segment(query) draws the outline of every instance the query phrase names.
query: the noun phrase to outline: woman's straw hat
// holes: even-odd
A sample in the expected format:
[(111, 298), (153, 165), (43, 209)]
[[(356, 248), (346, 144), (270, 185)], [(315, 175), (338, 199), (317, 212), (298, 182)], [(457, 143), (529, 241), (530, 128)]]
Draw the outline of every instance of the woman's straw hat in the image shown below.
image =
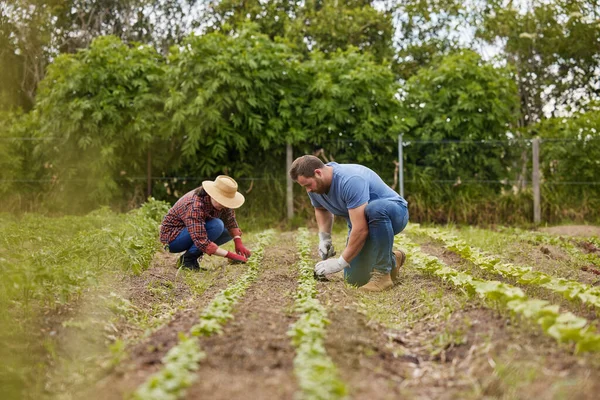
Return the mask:
[(224, 175), (220, 175), (213, 181), (203, 181), (202, 184), (203, 189), (214, 199), (225, 207), (232, 209), (239, 208), (245, 201), (244, 196), (237, 191), (238, 185), (235, 180), (228, 176)]

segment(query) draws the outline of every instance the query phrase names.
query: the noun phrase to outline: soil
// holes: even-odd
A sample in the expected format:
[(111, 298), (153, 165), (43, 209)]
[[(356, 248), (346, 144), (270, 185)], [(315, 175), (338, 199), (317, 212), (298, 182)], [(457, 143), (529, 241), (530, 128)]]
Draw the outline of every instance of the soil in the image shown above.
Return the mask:
[[(535, 325), (510, 315), (506, 312), (497, 312), (483, 308), (476, 311), (481, 318), (473, 326), (488, 332), (487, 344), (480, 341), (471, 342), (475, 347), (488, 346), (487, 354), (476, 356), (470, 361), (470, 365), (462, 365), (473, 372), (473, 378), (477, 380), (484, 394), (495, 397), (506, 395), (505, 390), (501, 382), (487, 375), (486, 370), (491, 373), (490, 366), (500, 362), (518, 365), (535, 365), (536, 369), (544, 370), (544, 374), (535, 376), (530, 385), (519, 390), (519, 398), (547, 398), (554, 397), (550, 389), (558, 378), (568, 380), (583, 382), (582, 386), (573, 389), (568, 398), (594, 398), (600, 387), (600, 383), (595, 379), (590, 379), (590, 375), (600, 367), (592, 355), (576, 356), (548, 336), (543, 335)], [(431, 246), (423, 246), (424, 252), (433, 253), (448, 265), (456, 268), (461, 261), (454, 252), (436, 250)], [(459, 320), (466, 314), (472, 313), (474, 310), (463, 309), (453, 314), (452, 319)], [(469, 337), (473, 336), (475, 332), (469, 332)], [(439, 325), (433, 329), (440, 329)], [(472, 368), (477, 364), (479, 368)]]
[[(511, 316), (477, 299), (467, 299), (466, 295), (435, 278), (422, 275), (409, 267), (404, 267), (401, 283), (384, 293), (366, 295), (345, 284), (340, 273), (317, 283), (318, 299), (326, 307), (329, 321), (324, 345), (349, 391), (349, 398), (362, 399), (551, 398), (555, 397), (592, 398), (600, 391), (600, 381), (594, 378), (600, 370), (600, 362), (593, 356), (574, 356), (572, 347), (557, 344), (555, 340), (541, 333), (536, 325)], [(234, 318), (225, 325), (221, 335), (198, 338), (206, 358), (199, 363), (196, 379), (186, 394), (186, 398), (237, 399), (294, 399), (299, 389), (294, 373), (294, 350), (287, 332), (298, 316), (292, 311), (298, 277), (296, 269), (297, 251), (293, 232), (279, 233), (266, 248), (260, 274), (233, 310)], [(244, 267), (204, 259), (208, 271), (195, 272), (197, 279), (211, 279), (210, 285), (201, 293), (188, 286), (189, 281), (179, 276), (173, 267), (175, 256), (160, 252), (150, 269), (126, 281), (127, 297), (138, 309), (149, 311), (166, 302), (164, 298), (151, 293), (149, 287), (168, 287), (168, 302), (178, 309), (167, 323), (145, 335), (132, 331), (130, 336), (139, 338), (128, 347), (129, 357), (80, 398), (123, 399), (161, 367), (161, 358), (176, 343), (178, 332), (187, 333), (196, 322), (200, 313), (218, 292), (233, 282), (244, 272)], [(423, 251), (433, 253), (451, 266), (459, 267), (462, 259), (453, 253), (431, 245), (423, 247)], [(365, 311), (365, 301), (381, 301), (381, 307), (390, 310), (394, 320), (376, 317)], [(559, 384), (568, 386), (563, 393), (556, 388)], [(312, 257), (317, 261), (316, 250)]]
[[(411, 369), (410, 365), (419, 365), (419, 360), (416, 356), (408, 355), (398, 355), (393, 352), (393, 346), (388, 345), (391, 340), (382, 327), (369, 324), (368, 319), (357, 311), (354, 303), (356, 299), (355, 290), (345, 289), (341, 283), (335, 284), (329, 283), (321, 283), (319, 299), (323, 304), (328, 304), (328, 317), (331, 322), (327, 331), (325, 346), (329, 355), (339, 371), (341, 379), (347, 384), (351, 398), (378, 399), (395, 399), (402, 395), (400, 385)], [(322, 289), (328, 285), (328, 289)]]
[(222, 335), (200, 339), (201, 347), (208, 357), (200, 364), (196, 382), (187, 392), (187, 399), (207, 398), (220, 399), (250, 398), (255, 399), (292, 399), (297, 388), (293, 371), (294, 349), (287, 334), (289, 327), (294, 321), (294, 315), (290, 312), (293, 302), (298, 279), (297, 272), (293, 267), (297, 260), (295, 244), (291, 232), (277, 236), (276, 247), (267, 247), (261, 264), (263, 268), (257, 280), (247, 291), (240, 303), (235, 307), (234, 320), (227, 324)]
[(149, 285), (166, 285), (173, 288), (171, 301), (176, 305), (177, 310), (167, 323), (151, 332), (148, 337), (143, 337), (128, 347), (128, 358), (118, 365), (114, 371), (102, 379), (91, 389), (94, 394), (91, 398), (114, 399), (121, 399), (131, 393), (151, 375), (161, 368), (161, 360), (168, 350), (177, 343), (179, 331), (186, 333), (197, 321), (201, 310), (212, 300), (217, 293), (242, 274), (243, 270), (227, 263), (221, 257), (205, 257), (201, 265), (209, 271), (202, 270), (195, 273), (195, 280), (211, 279), (211, 283), (201, 295), (194, 293), (187, 285), (176, 267), (177, 256), (169, 253), (158, 252), (150, 268), (137, 277), (129, 277), (126, 282), (129, 300), (142, 311), (146, 312), (163, 303), (164, 299), (151, 295), (148, 289)]

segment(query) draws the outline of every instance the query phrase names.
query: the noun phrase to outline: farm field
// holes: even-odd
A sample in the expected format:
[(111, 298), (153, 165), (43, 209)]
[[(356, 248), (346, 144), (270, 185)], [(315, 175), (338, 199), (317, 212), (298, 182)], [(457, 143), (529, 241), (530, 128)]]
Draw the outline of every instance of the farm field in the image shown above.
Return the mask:
[[(221, 257), (204, 257), (199, 273), (175, 269), (177, 255), (165, 253), (157, 241), (157, 228), (166, 205), (153, 201), (135, 212), (118, 215), (104, 209), (81, 218), (16, 217), (5, 215), (0, 217), (0, 267), (3, 277), (0, 296), (2, 311), (0, 385), (5, 391), (3, 398), (94, 399), (258, 398), (361, 399), (598, 398), (600, 369), (600, 242), (595, 228), (569, 231), (567, 227), (535, 232), (509, 228), (482, 229), (467, 227), (410, 225), (395, 243), (408, 253), (399, 284), (385, 293), (365, 295), (345, 284), (340, 273), (321, 281), (312, 278), (318, 238), (316, 232), (302, 228), (292, 231), (247, 229), (243, 237), (254, 252), (248, 264), (231, 264)], [(334, 244), (339, 251), (345, 246), (345, 231), (334, 232)]]

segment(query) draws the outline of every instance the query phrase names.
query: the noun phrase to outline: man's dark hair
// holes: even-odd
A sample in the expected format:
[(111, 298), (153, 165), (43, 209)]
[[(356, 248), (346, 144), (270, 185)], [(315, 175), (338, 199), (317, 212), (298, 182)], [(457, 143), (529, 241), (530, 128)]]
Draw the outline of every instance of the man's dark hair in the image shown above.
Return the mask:
[(310, 155), (306, 155), (299, 157), (293, 162), (289, 172), (290, 176), (292, 180), (297, 181), (298, 177), (302, 176), (306, 178), (310, 178), (314, 176), (316, 168), (317, 169), (325, 168), (325, 164), (317, 157)]

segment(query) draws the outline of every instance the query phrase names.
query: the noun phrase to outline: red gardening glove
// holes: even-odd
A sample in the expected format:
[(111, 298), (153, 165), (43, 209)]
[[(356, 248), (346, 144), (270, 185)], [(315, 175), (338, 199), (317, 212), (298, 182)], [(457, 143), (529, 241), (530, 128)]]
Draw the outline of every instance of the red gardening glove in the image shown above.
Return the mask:
[(246, 248), (243, 244), (241, 240), (241, 238), (234, 238), (235, 248), (235, 250), (237, 254), (245, 256), (247, 258), (251, 256), (251, 254), (250, 250)]
[(226, 257), (236, 262), (240, 262), (243, 263), (247, 262), (247, 258), (242, 255), (236, 254), (228, 251)]

